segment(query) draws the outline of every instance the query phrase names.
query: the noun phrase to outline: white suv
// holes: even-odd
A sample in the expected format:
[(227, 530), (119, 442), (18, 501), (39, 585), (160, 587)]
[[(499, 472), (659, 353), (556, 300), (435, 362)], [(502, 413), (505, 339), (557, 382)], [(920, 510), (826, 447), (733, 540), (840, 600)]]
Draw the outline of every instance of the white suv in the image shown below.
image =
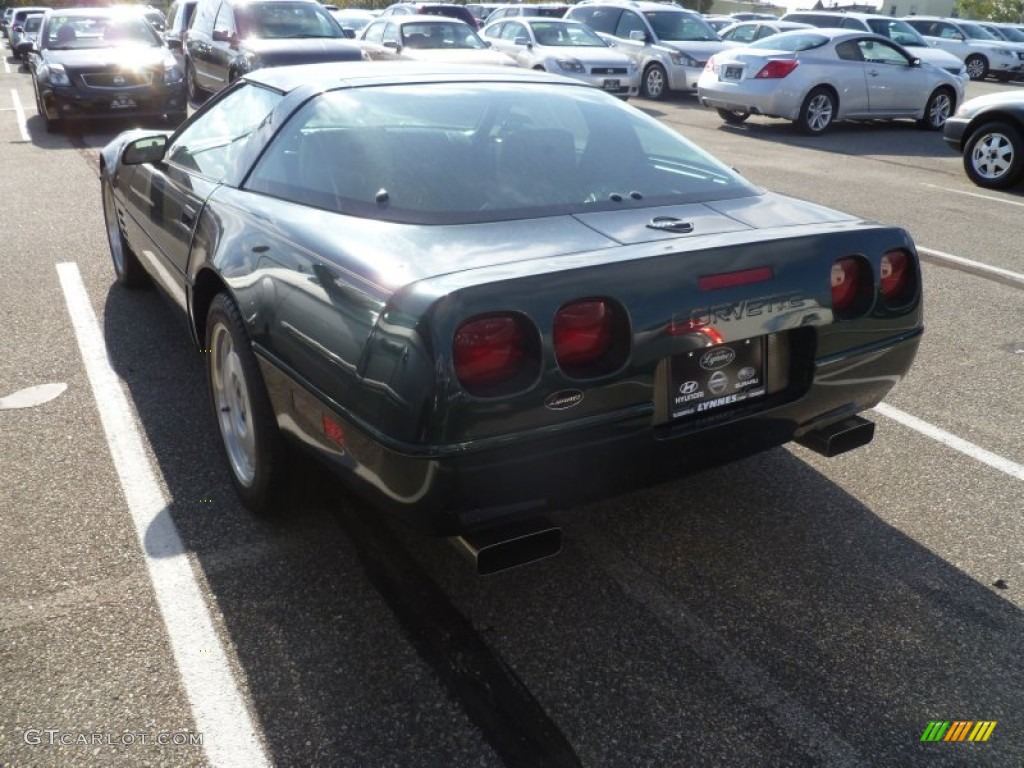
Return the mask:
[(917, 16), (903, 18), (926, 39), (928, 43), (953, 53), (964, 61), (971, 80), (981, 80), (989, 74), (999, 80), (1010, 80), (1024, 72), (1024, 50), (1014, 50), (1016, 44), (1008, 43), (997, 38), (978, 24), (960, 19)]
[(734, 45), (723, 41), (700, 15), (672, 4), (645, 1), (615, 0), (585, 0), (571, 8), (565, 17), (586, 23), (611, 45), (631, 58), (641, 73), (641, 94), (651, 99), (663, 99), (671, 90), (696, 92), (698, 79), (710, 56)]

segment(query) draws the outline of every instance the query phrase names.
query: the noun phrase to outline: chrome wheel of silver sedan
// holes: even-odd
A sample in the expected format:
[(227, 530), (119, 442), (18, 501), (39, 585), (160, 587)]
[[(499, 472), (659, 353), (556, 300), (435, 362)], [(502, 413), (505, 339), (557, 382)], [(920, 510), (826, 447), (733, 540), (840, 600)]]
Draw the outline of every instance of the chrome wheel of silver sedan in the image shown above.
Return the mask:
[(803, 103), (797, 122), (803, 132), (812, 135), (817, 135), (826, 131), (833, 123), (837, 107), (836, 97), (830, 89), (823, 87), (818, 87), (811, 90)]
[(964, 149), (963, 159), (966, 173), (975, 184), (983, 187), (1001, 189), (1014, 185), (1024, 175), (1024, 137), (1019, 129), (1010, 123), (994, 122), (981, 126), (973, 132)]
[(207, 331), (208, 376), (212, 403), (235, 486), (246, 506), (257, 512), (269, 512), (283, 485), (284, 450), (271, 407), (240, 312), (230, 297), (223, 292), (214, 298), (208, 314)]
[(938, 88), (930, 97), (926, 106), (924, 117), (918, 122), (921, 127), (930, 130), (941, 130), (954, 110), (955, 102), (951, 91), (945, 88)]
[(667, 74), (662, 66), (658, 64), (650, 64), (643, 75), (642, 87), (643, 95), (653, 100), (659, 100), (665, 97), (668, 92)]

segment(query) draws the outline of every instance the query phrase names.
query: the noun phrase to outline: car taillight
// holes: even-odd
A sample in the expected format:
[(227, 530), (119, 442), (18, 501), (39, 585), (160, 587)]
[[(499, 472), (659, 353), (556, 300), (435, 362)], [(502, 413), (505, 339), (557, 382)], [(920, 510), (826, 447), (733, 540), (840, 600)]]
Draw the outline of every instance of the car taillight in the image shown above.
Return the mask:
[(589, 378), (610, 373), (618, 369), (625, 363), (630, 347), (630, 334), (628, 318), (624, 309), (613, 300), (597, 296), (573, 301), (562, 306), (555, 315), (553, 326), (552, 339), (556, 360), (563, 373), (574, 378)]
[(893, 250), (884, 254), (880, 263), (880, 290), (884, 302), (889, 305), (899, 305), (905, 303), (913, 290), (914, 282), (912, 263), (909, 254), (901, 250)]
[(528, 321), (521, 315), (508, 313), (473, 318), (460, 325), (454, 337), (453, 354), (455, 373), (464, 389), (472, 394), (486, 396), (504, 394), (524, 387), (524, 380), (539, 369), (538, 343)]
[(870, 297), (873, 290), (873, 280), (870, 265), (861, 257), (851, 256), (836, 260), (832, 265), (830, 279), (833, 312), (837, 319), (848, 319), (864, 313), (870, 305)]
[(797, 60), (771, 60), (756, 74), (755, 79), (777, 79), (784, 78), (799, 66)]

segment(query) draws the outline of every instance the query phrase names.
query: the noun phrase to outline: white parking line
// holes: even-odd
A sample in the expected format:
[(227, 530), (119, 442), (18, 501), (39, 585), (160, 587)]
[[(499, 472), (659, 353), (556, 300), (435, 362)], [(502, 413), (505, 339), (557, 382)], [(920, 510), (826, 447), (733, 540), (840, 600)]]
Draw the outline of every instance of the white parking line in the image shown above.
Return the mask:
[(18, 92), (12, 88), (11, 95), (21, 135), (23, 141), (28, 142), (31, 138), (27, 130), (26, 117)]
[(884, 403), (880, 403), (873, 408), (877, 412), (946, 445), (978, 461), (1020, 480), (1024, 480), (1024, 466), (989, 451), (956, 436), (931, 424)]
[(925, 247), (918, 246), (918, 251), (937, 260), (946, 261), (959, 266), (965, 267), (975, 272), (986, 273), (1017, 283), (1024, 287), (1024, 274), (1015, 272), (1009, 270), (957, 256)]
[(8, 61), (6, 55), (4, 55), (3, 58), (5, 73), (10, 74), (11, 72), (10, 66)]
[(144, 556), (159, 608), (164, 619), (171, 646), (209, 763), (215, 766), (263, 767), (270, 764), (229, 666), (181, 540), (167, 509), (167, 501), (151, 466), (132, 411), (124, 395), (120, 380), (110, 364), (103, 336), (78, 269), (74, 262), (56, 265), (74, 331), (113, 460)]
[(927, 183), (922, 183), (923, 186), (938, 190), (977, 198), (992, 202), (1001, 203), (1015, 206), (1024, 207), (1024, 202), (1006, 199), (995, 196), (949, 188)]

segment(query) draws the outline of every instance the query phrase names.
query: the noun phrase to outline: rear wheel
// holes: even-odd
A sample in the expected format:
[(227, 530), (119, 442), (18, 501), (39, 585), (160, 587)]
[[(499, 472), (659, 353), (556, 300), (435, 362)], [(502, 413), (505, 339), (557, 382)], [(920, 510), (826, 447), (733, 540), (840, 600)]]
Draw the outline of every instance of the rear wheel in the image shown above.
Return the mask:
[(820, 86), (811, 90), (805, 99), (796, 122), (803, 133), (810, 135), (820, 135), (830, 128), (834, 121), (835, 114), (837, 110), (837, 103), (835, 95), (830, 89)]
[(1018, 128), (1011, 124), (1002, 122), (992, 122), (981, 126), (972, 133), (964, 148), (963, 159), (966, 174), (978, 186), (996, 189), (1002, 189), (1015, 185), (1024, 172), (1024, 136)]
[(665, 70), (660, 64), (652, 63), (647, 68), (644, 73), (642, 81), (642, 95), (653, 100), (660, 100), (665, 98), (668, 93), (667, 75)]
[(965, 60), (965, 64), (970, 80), (981, 80), (985, 78), (989, 70), (988, 62), (985, 57), (977, 54), (969, 55)]
[(749, 112), (742, 110), (731, 110), (719, 108), (717, 110), (720, 117), (726, 122), (730, 124), (741, 124), (749, 118), (750, 114)]
[(151, 284), (148, 276), (135, 254), (125, 241), (114, 201), (111, 181), (104, 168), (101, 179), (102, 193), (102, 200), (108, 243), (118, 284), (130, 289), (137, 289), (147, 287)]
[(188, 99), (192, 104), (199, 105), (203, 103), (208, 96), (207, 92), (199, 86), (196, 80), (196, 74), (194, 68), (190, 60), (186, 59), (185, 66), (185, 74)]
[(918, 122), (919, 126), (925, 129), (937, 131), (942, 129), (946, 122), (953, 112), (955, 107), (955, 96), (949, 88), (938, 88), (930, 97), (926, 105), (924, 115)]
[(239, 309), (227, 293), (220, 293), (213, 299), (208, 313), (206, 339), (208, 358), (208, 380), (212, 404), (231, 472), (232, 483), (246, 507), (258, 514), (267, 514), (275, 510), (286, 484), (286, 449), (276, 423), (270, 401)]

